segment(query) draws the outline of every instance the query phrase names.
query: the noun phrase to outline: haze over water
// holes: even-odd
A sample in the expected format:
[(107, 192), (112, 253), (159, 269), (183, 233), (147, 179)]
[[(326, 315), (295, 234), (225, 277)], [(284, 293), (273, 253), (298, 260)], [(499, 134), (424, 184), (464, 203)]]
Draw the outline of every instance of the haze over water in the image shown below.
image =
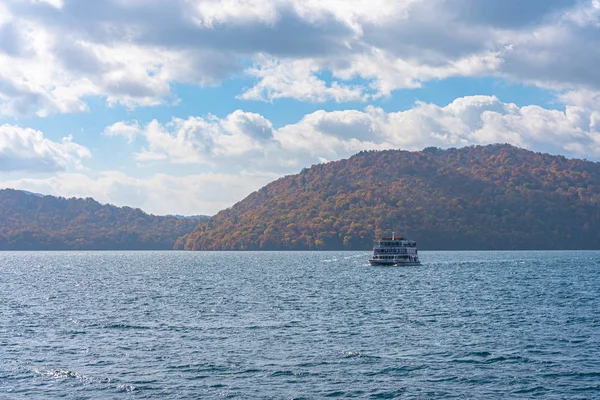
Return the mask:
[(421, 252), (422, 267), (380, 268), (367, 266), (369, 252), (0, 252), (0, 398), (15, 399), (75, 398), (79, 399), (278, 398), (516, 398), (585, 399), (600, 398), (600, 252)]

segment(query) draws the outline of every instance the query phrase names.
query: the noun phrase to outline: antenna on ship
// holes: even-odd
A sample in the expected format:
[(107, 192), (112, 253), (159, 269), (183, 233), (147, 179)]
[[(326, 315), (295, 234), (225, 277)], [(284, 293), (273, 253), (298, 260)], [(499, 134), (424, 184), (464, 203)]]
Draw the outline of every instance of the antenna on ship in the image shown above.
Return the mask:
[(392, 234), (392, 240), (395, 240), (395, 231), (393, 231)]

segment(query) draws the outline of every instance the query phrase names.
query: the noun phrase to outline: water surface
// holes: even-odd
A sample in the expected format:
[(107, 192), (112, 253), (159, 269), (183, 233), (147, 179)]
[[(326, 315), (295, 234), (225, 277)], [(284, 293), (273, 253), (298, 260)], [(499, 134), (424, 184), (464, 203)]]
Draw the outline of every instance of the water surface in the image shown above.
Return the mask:
[(600, 252), (421, 252), (422, 267), (368, 267), (369, 252), (0, 252), (0, 399), (90, 398), (121, 399), (238, 398), (242, 399), (341, 398), (511, 398), (587, 399), (600, 397)]

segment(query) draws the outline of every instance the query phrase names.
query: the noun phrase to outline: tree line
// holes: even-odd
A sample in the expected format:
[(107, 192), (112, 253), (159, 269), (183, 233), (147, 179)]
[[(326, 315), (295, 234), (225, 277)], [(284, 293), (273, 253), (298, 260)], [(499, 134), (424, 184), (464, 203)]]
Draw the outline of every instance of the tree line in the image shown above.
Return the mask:
[(104, 205), (90, 198), (83, 199), (43, 196), (10, 189), (0, 190), (0, 250), (147, 250), (172, 249), (177, 238), (193, 230), (198, 225), (198, 220), (150, 215), (137, 208)]

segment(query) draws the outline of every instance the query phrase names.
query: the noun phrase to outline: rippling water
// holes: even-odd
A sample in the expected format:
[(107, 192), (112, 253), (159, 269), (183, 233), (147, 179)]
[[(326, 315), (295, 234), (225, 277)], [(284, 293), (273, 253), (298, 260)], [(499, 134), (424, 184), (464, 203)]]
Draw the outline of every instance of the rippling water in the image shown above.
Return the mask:
[(278, 398), (514, 398), (587, 399), (600, 397), (600, 252), (421, 252), (421, 267), (380, 268), (367, 266), (368, 252), (232, 252), (210, 253), (163, 252), (0, 252), (0, 399), (73, 398), (81, 399)]

